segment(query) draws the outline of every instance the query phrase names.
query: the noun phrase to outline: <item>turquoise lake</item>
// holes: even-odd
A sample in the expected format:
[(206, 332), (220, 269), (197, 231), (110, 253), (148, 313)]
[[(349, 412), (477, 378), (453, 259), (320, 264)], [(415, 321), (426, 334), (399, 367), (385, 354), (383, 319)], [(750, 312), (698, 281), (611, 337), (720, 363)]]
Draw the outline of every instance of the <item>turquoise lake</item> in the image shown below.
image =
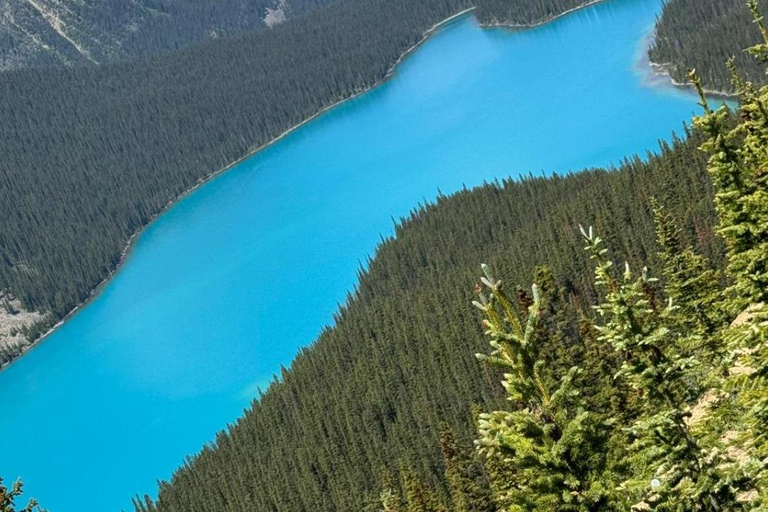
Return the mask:
[(470, 15), (449, 24), (400, 65), (394, 78), (384, 85), (334, 109), (192, 193), (155, 222), (139, 238), (127, 262), (97, 298), (32, 351), (0, 374), (0, 471), (7, 480), (24, 477), (27, 493), (53, 512), (127, 511), (133, 493), (155, 493), (157, 479), (170, 477), (172, 470), (239, 414), (299, 348), (311, 343), (355, 284), (358, 269), (383, 236), (391, 235), (394, 221), (425, 200), (485, 181), (528, 173), (553, 173), (618, 163), (624, 156), (656, 149), (658, 138), (668, 138), (698, 111), (694, 97), (652, 77), (642, 63), (645, 43), (663, 0), (611, 0), (529, 31), (481, 30)]

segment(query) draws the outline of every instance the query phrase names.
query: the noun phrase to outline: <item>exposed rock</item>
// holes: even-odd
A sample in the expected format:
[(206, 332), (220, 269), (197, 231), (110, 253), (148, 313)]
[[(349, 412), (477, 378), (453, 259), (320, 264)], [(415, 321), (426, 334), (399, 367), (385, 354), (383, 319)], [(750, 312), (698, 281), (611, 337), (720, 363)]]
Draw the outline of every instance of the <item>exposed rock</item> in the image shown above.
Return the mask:
[(267, 8), (265, 17), (264, 18), (264, 23), (270, 28), (285, 21), (286, 21), (285, 8), (285, 0), (280, 0), (274, 9), (270, 8)]
[(24, 328), (29, 327), (36, 323), (41, 322), (46, 320), (46, 314), (38, 312), (24, 310), (21, 304), (18, 300), (11, 298), (4, 294), (0, 293), (0, 353), (7, 352), (12, 350), (16, 351), (30, 345), (24, 334)]
[(183, 2), (166, 0), (0, 0), (0, 71), (29, 67), (40, 67), (96, 64), (173, 51), (214, 38), (245, 33), (286, 21), (286, 11), (283, 0), (187, 0)]

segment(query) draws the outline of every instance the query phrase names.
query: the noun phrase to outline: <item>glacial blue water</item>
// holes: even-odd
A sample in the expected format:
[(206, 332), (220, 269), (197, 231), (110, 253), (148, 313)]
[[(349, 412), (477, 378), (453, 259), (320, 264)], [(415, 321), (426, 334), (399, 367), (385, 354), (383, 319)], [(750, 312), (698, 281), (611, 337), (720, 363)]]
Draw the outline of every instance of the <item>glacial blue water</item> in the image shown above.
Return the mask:
[(0, 473), (8, 480), (23, 476), (28, 493), (54, 512), (83, 512), (128, 509), (133, 493), (154, 493), (157, 479), (170, 477), (172, 470), (239, 414), (300, 347), (310, 344), (355, 284), (359, 263), (372, 253), (381, 236), (392, 234), (392, 219), (404, 216), (421, 201), (497, 178), (524, 174), (561, 172), (616, 163), (625, 156), (656, 148), (658, 138), (667, 138), (697, 111), (693, 96), (651, 78), (640, 63), (645, 39), (663, 0), (612, 0), (531, 30), (479, 29), (471, 15), (450, 23), (398, 67), (394, 80), (329, 112), (195, 191), (156, 221), (140, 236), (127, 262), (97, 298), (27, 355), (0, 373)]

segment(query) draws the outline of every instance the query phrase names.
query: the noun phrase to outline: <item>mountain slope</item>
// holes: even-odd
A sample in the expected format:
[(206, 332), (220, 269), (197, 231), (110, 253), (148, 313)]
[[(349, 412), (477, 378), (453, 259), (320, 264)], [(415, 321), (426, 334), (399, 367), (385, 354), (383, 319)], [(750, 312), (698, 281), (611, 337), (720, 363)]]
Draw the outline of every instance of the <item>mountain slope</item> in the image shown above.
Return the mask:
[[(695, 68), (701, 76), (706, 87), (717, 91), (734, 92), (730, 74), (725, 64), (728, 58), (734, 57), (737, 68), (744, 77), (758, 84), (766, 81), (765, 68), (759, 61), (743, 51), (761, 41), (760, 32), (753, 22), (745, 0), (670, 0), (665, 6), (656, 28), (655, 40), (649, 52), (650, 59), (667, 71), (676, 82), (685, 83), (688, 69)], [(761, 2), (761, 11), (768, 14), (768, 6)]]
[[(579, 222), (594, 225), (616, 251), (615, 258), (656, 263), (655, 232), (648, 199), (652, 196), (667, 204), (684, 226), (687, 236), (720, 262), (722, 249), (713, 236), (714, 215), (704, 155), (697, 150), (698, 138), (668, 146), (646, 164), (635, 158), (617, 171), (594, 170), (565, 177), (533, 178), (464, 191), (418, 211), (396, 230), (396, 237), (382, 245), (334, 325), (300, 355), (245, 416), (184, 465), (169, 483), (161, 484), (158, 504), (142, 502), (136, 509), (167, 512), (240, 511), (361, 511), (378, 497), (381, 467), (396, 473), (399, 461), (410, 465), (447, 501), (448, 497), (438, 439), (442, 421), (454, 428), (465, 444), (473, 438), (472, 405), (497, 406), (501, 397), (498, 376), (476, 361), (473, 354), (486, 349), (477, 312), (470, 306), (481, 260), (499, 271), (508, 289), (529, 286), (535, 264), (548, 264), (566, 291), (563, 301), (588, 313), (594, 297), (589, 260), (577, 230)], [(573, 316), (558, 337), (563, 344), (549, 349), (578, 359), (585, 354)]]
[(261, 29), (285, 20), (287, 16), (299, 16), (334, 0), (296, 0), (296, 5), (278, 0), (131, 0), (4, 0), (0, 6), (0, 71), (29, 67), (71, 65), (108, 62), (167, 52), (208, 41)]
[[(49, 314), (44, 321), (27, 329), (31, 340), (90, 296), (91, 291), (115, 269), (130, 238), (175, 199), (202, 180), (328, 106), (380, 83), (404, 53), (418, 43), (432, 26), (474, 4), (469, 0), (340, 0), (335, 2), (307, 0), (300, 4), (281, 4), (289, 20), (272, 28), (219, 39), (170, 54), (109, 64), (14, 70), (0, 74), (0, 153), (4, 154), (0, 174), (0, 205), (6, 214), (0, 226), (0, 290), (21, 301), (25, 309)], [(302, 10), (300, 15), (290, 13), (293, 8)], [(313, 6), (325, 6), (305, 12)]]

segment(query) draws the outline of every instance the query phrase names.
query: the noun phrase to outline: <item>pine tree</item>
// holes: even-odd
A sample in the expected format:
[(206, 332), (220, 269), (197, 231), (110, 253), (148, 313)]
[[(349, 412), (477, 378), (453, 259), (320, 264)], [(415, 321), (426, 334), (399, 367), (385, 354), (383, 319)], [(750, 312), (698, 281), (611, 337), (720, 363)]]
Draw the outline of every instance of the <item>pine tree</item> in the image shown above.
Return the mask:
[[(699, 77), (693, 69), (688, 75), (698, 91), (705, 114), (694, 120), (694, 126), (709, 137), (701, 148), (710, 155), (708, 169), (716, 190), (715, 204), (719, 219), (719, 233), (726, 242), (728, 253), (728, 273), (734, 281), (732, 291), (744, 304), (766, 302), (768, 298), (768, 173), (764, 164), (768, 161), (768, 110), (765, 103), (768, 98), (768, 91), (764, 88), (757, 92), (751, 84), (736, 79), (741, 101), (740, 122), (733, 127), (731, 112), (725, 106), (713, 111), (709, 105)], [(768, 62), (768, 32), (759, 13), (755, 0), (750, 0), (749, 4), (764, 40), (749, 50), (752, 54)]]
[(487, 477), (482, 467), (460, 444), (454, 431), (448, 427), (444, 427), (441, 433), (441, 449), (446, 469), (445, 476), (450, 489), (452, 504), (452, 512), (491, 512), (496, 511)]
[(401, 473), (406, 499), (406, 512), (448, 512), (446, 508), (440, 501), (436, 494), (432, 491), (426, 485), (411, 468), (407, 466), (402, 466)]
[(728, 454), (723, 452), (703, 418), (710, 409), (726, 399), (717, 388), (704, 393), (707, 383), (701, 381), (701, 362), (686, 351), (690, 344), (689, 334), (676, 330), (678, 310), (671, 301), (664, 305), (659, 305), (652, 291), (655, 280), (649, 277), (646, 268), (635, 278), (627, 264), (621, 279), (613, 276), (613, 263), (606, 258), (607, 250), (591, 229), (582, 230), (589, 254), (596, 263), (596, 284), (604, 290), (604, 300), (596, 309), (605, 324), (598, 327), (602, 339), (611, 344), (624, 359), (617, 377), (626, 380), (636, 391), (641, 400), (639, 417), (627, 428), (632, 441), (627, 451), (631, 464), (631, 474), (618, 488), (633, 510), (684, 511), (715, 511), (748, 509), (739, 499), (741, 493), (755, 488), (750, 473)]
[(23, 487), (21, 480), (17, 480), (10, 488), (6, 488), (3, 484), (2, 478), (0, 478), (0, 512), (32, 512), (41, 510), (36, 500), (31, 499), (25, 507), (20, 509), (15, 509), (15, 501), (22, 495)]
[(494, 469), (491, 473), (496, 500), (508, 511), (557, 510), (562, 511), (608, 510), (611, 478), (605, 469), (604, 447), (607, 429), (587, 411), (573, 383), (580, 370), (574, 366), (558, 382), (553, 392), (548, 382), (553, 380), (540, 355), (541, 340), (537, 336), (541, 313), (541, 299), (538, 287), (534, 285), (532, 302), (528, 308), (526, 323), (501, 288), (501, 282), (493, 278), (488, 267), (484, 265), (482, 281), (488, 292), (488, 297), (480, 289), (479, 300), (474, 303), (485, 315), (484, 323), (493, 350), (490, 355), (477, 354), (480, 360), (503, 368), (506, 372), (502, 383), (513, 406), (513, 411), (496, 411), (479, 415), (477, 447), (491, 460)]
[[(717, 416), (728, 429), (722, 438), (725, 448), (734, 453), (759, 484), (741, 495), (743, 502), (768, 507), (768, 493), (759, 491), (768, 484), (766, 465), (768, 458), (768, 440), (765, 433), (768, 422), (768, 295), (768, 111), (768, 87), (756, 88), (752, 83), (741, 79), (732, 61), (729, 65), (741, 102), (739, 121), (733, 126), (730, 114), (724, 107), (713, 111), (708, 104), (700, 79), (693, 69), (688, 75), (698, 91), (705, 114), (696, 119), (694, 125), (709, 137), (702, 149), (710, 155), (708, 169), (717, 188), (716, 203), (719, 220), (719, 232), (726, 241), (728, 252), (728, 274), (733, 283), (728, 303), (731, 311), (741, 311), (723, 335), (730, 352), (728, 375), (723, 384), (723, 389), (736, 399)], [(749, 0), (748, 4), (764, 41), (749, 49), (750, 53), (764, 63), (768, 63), (768, 32), (755, 0)]]
[(382, 482), (381, 486), (382, 490), (379, 496), (381, 504), (383, 508), (383, 512), (405, 512), (405, 507), (396, 484), (389, 469), (385, 467), (381, 472), (381, 478)]
[[(659, 248), (659, 255), (662, 267), (666, 294), (673, 302), (677, 308), (677, 316), (681, 321), (680, 327), (703, 337), (710, 335), (723, 326), (725, 319), (722, 311), (718, 308), (721, 290), (721, 278), (706, 258), (694, 251), (690, 244), (685, 242), (682, 232), (671, 214), (654, 200), (652, 204)], [(708, 347), (711, 352), (718, 352), (718, 347)], [(707, 336), (711, 341), (715, 337)]]

